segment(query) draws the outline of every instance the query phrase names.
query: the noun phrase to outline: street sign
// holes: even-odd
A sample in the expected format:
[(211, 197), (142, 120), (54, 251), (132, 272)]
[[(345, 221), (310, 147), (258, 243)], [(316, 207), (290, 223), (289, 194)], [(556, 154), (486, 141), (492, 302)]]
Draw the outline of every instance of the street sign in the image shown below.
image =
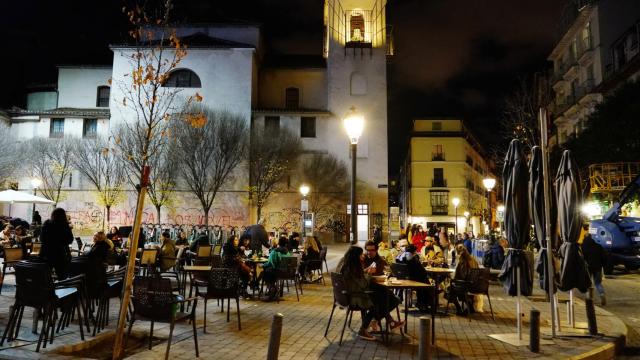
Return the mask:
[(301, 200), (301, 211), (305, 212), (308, 211), (308, 200)]

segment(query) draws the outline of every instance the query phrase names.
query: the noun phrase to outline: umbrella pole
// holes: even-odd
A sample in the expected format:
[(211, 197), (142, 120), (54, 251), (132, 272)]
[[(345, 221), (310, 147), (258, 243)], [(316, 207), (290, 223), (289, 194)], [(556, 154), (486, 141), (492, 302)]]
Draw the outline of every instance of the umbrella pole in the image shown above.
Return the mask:
[(569, 318), (569, 325), (574, 328), (575, 328), (574, 309), (574, 294), (573, 289), (569, 291), (569, 307), (570, 305), (569, 312), (568, 316)]
[(550, 303), (551, 317), (551, 335), (553, 339), (556, 335), (556, 322), (559, 318), (556, 313), (557, 309), (557, 298), (554, 291), (555, 286), (554, 281), (555, 274), (553, 260), (553, 245), (551, 240), (550, 212), (551, 208), (550, 204), (549, 178), (548, 149), (547, 132), (547, 116), (546, 109), (540, 108), (539, 116), (541, 131), (541, 143), (543, 170), (543, 181), (545, 208), (545, 233), (547, 253), (547, 278)]
[(516, 267), (516, 278), (517, 300), (517, 332), (519, 340), (522, 340), (522, 330), (521, 301), (520, 297), (521, 293), (520, 284), (520, 265), (519, 263)]

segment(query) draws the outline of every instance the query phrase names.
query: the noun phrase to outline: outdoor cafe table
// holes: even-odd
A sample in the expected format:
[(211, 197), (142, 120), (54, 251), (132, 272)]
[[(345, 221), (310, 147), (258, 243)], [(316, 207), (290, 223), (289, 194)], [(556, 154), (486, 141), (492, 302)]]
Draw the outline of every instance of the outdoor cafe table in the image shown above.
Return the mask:
[[(410, 290), (416, 290), (434, 288), (434, 285), (406, 279), (397, 279), (393, 281), (387, 281), (383, 275), (379, 277), (374, 277), (375, 284), (376, 284), (390, 290), (394, 290), (397, 289), (405, 291)], [(406, 332), (408, 328), (407, 324), (408, 312), (410, 297), (405, 294), (404, 298), (405, 332)], [(435, 311), (431, 311), (431, 321), (432, 343), (435, 343)], [(436, 292), (437, 288), (433, 291)]]
[(426, 266), (425, 269), (430, 277), (434, 279), (435, 283), (434, 300), (434, 314), (437, 313), (439, 303), (438, 292), (441, 283), (452, 274), (455, 273), (455, 269), (439, 267)]
[(253, 274), (252, 281), (253, 285), (251, 286), (252, 292), (252, 296), (255, 296), (255, 289), (257, 285), (258, 271), (258, 264), (264, 264), (264, 263), (268, 262), (268, 258), (264, 257), (254, 258), (253, 257), (249, 258), (243, 259), (244, 262), (253, 268)]

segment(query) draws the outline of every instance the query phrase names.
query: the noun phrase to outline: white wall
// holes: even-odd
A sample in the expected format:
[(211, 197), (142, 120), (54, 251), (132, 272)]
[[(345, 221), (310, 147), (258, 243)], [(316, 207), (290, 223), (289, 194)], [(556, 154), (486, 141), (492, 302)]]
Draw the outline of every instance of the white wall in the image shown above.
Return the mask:
[(59, 67), (58, 80), (58, 108), (68, 107), (75, 108), (96, 108), (97, 98), (97, 90), (98, 86), (109, 86), (108, 81), (111, 77), (112, 72), (111, 68), (105, 67)]
[(322, 68), (314, 68), (310, 69), (263, 69), (260, 74), (259, 107), (264, 108), (285, 108), (285, 90), (289, 87), (294, 87), (299, 89), (300, 99), (300, 107), (310, 109), (327, 109), (327, 98), (326, 87), (327, 83), (326, 74), (326, 69)]

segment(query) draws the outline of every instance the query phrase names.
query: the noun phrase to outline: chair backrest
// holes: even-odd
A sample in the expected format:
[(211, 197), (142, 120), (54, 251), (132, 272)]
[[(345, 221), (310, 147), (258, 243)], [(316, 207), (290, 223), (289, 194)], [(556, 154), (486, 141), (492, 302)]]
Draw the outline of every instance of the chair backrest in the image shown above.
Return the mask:
[(348, 293), (346, 289), (345, 282), (342, 274), (333, 272), (331, 274), (331, 280), (333, 289), (334, 301), (338, 304), (343, 307), (347, 307), (350, 305), (350, 301)]
[(143, 277), (145, 276), (136, 276), (134, 280), (133, 289), (133, 302), (135, 313), (148, 318), (156, 320), (166, 320), (171, 319), (172, 313), (172, 303), (176, 300), (175, 296), (172, 292), (171, 280), (168, 278), (164, 278), (157, 276)]
[(306, 263), (306, 270), (309, 271), (318, 270), (322, 270), (322, 260), (307, 260)]
[(470, 284), (469, 292), (473, 293), (482, 294), (487, 294), (489, 289), (490, 281), (490, 268), (477, 268), (475, 269), (471, 269), (466, 279)]
[(46, 263), (36, 263), (23, 261), (15, 265), (16, 289), (16, 301), (23, 305), (33, 307), (41, 307), (50, 303), (55, 296), (53, 281), (50, 269)]
[(210, 245), (200, 245), (202, 246), (198, 246), (197, 253), (197, 257), (202, 258), (207, 258), (211, 256), (212, 248)]
[(42, 245), (40, 242), (34, 242), (33, 244), (32, 242), (32, 247), (31, 252), (39, 253)]
[(79, 252), (82, 252), (84, 250), (84, 246), (85, 246), (83, 242), (80, 237), (76, 237), (75, 239), (77, 246)]
[(23, 250), (20, 248), (6, 248), (4, 249), (5, 257), (4, 261), (5, 263), (9, 262), (13, 262), (17, 261), (22, 260), (23, 256)]
[(209, 295), (223, 297), (234, 297), (238, 295), (239, 291), (239, 275), (237, 269), (221, 268), (212, 268), (209, 274), (207, 289), (207, 294)]
[(143, 249), (141, 256), (140, 263), (142, 265), (155, 265), (157, 257), (158, 251), (157, 249)]
[(222, 250), (222, 245), (218, 244), (217, 244), (213, 246), (213, 255), (220, 255)]
[(179, 262), (182, 258), (185, 248), (186, 247), (180, 247), (178, 250), (176, 257), (176, 261)]
[(282, 279), (294, 279), (296, 275), (297, 269), (298, 258), (294, 256), (281, 256), (277, 266), (276, 273), (277, 278)]
[(390, 267), (391, 267), (391, 276), (392, 276), (398, 279), (409, 279), (409, 274), (408, 265), (400, 263), (392, 263)]
[(326, 259), (328, 248), (327, 246), (322, 246), (322, 249), (320, 251), (320, 260), (322, 261), (326, 261)]

